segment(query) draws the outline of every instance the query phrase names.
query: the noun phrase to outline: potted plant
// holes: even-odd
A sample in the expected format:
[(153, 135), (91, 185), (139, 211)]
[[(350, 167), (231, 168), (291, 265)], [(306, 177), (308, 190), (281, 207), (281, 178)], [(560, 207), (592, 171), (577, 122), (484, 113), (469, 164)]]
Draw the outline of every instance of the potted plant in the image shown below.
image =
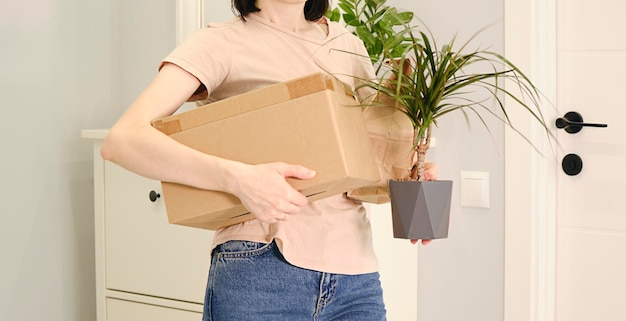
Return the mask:
[[(430, 146), (432, 131), (440, 117), (455, 112), (462, 112), (469, 121), (469, 114), (474, 114), (486, 128), (485, 114), (494, 116), (515, 130), (510, 121), (503, 98), (509, 96), (533, 116), (546, 131), (547, 135), (551, 136), (540, 110), (540, 93), (530, 80), (510, 61), (498, 53), (481, 49), (469, 50), (468, 45), (476, 35), (457, 46), (454, 38), (441, 47), (437, 45), (431, 32), (419, 31), (406, 20), (413, 15), (401, 14), (395, 9), (386, 5), (386, 0), (339, 0), (339, 7), (343, 12), (342, 16), (347, 25), (355, 27), (355, 34), (361, 38), (370, 52), (370, 57), (378, 62), (376, 79), (360, 79), (361, 85), (374, 91), (367, 108), (385, 107), (394, 109), (407, 117), (411, 121), (413, 132), (412, 149), (408, 156), (411, 163), (408, 176), (401, 179), (392, 178), (389, 183), (394, 231), (394, 237), (413, 239), (447, 238), (452, 186), (452, 181), (424, 181), (426, 155)], [(509, 85), (515, 85), (517, 92), (507, 89)], [(365, 35), (365, 30), (374, 30), (373, 34)]]

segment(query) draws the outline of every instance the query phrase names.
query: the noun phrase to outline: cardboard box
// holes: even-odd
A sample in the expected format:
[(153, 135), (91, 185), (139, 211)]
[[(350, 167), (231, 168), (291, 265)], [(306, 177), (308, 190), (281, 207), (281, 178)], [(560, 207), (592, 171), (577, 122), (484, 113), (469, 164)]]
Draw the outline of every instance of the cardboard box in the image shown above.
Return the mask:
[[(332, 77), (320, 73), (267, 87), (154, 121), (153, 126), (181, 143), (209, 154), (250, 164), (266, 163), (279, 161), (304, 165), (317, 171), (316, 177), (310, 180), (287, 179), (289, 183), (313, 201), (372, 184), (380, 179), (372, 149), (360, 108), (344, 85)], [(163, 194), (170, 223), (209, 229), (217, 229), (254, 218), (235, 196), (222, 192), (203, 190), (175, 183), (162, 182)]]

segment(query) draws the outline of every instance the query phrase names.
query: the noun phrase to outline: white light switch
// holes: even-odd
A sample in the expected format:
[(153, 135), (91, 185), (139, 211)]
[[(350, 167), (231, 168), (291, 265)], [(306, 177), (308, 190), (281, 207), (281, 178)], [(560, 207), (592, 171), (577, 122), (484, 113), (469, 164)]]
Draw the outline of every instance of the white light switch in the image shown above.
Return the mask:
[(460, 206), (471, 207), (490, 208), (489, 172), (462, 171), (461, 174), (460, 194), (461, 198)]

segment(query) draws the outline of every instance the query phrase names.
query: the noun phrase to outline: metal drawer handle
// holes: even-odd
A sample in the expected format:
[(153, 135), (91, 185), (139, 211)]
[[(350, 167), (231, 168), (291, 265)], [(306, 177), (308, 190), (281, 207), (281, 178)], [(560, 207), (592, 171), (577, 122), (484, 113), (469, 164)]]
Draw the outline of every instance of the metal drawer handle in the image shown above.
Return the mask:
[(149, 197), (150, 201), (154, 203), (162, 196), (160, 194), (153, 190), (151, 192), (150, 190)]

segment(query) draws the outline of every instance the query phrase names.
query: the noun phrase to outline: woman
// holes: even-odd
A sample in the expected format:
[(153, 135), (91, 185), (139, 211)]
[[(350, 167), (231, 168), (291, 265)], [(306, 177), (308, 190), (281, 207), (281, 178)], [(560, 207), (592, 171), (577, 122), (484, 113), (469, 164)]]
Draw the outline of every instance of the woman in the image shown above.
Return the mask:
[(250, 165), (201, 153), (176, 142), (151, 127), (151, 120), (173, 114), (186, 100), (199, 100), (202, 104), (232, 96), (271, 84), (322, 71), (330, 72), (352, 86), (358, 77), (373, 78), (373, 70), (362, 43), (339, 25), (328, 22), (323, 16), (328, 7), (328, 0), (233, 0), (233, 7), (239, 12), (239, 17), (227, 22), (211, 25), (193, 34), (162, 61), (158, 75), (110, 130), (101, 151), (103, 157), (139, 174), (157, 180), (180, 183), (204, 189), (223, 191), (237, 196), (245, 207), (255, 215), (256, 219), (216, 231), (205, 301), (204, 320), (290, 320), (385, 320), (385, 311), (372, 243), (370, 225), (363, 206), (340, 195), (308, 204), (306, 197), (286, 183), (285, 177), (309, 179), (315, 176), (315, 171), (296, 164), (277, 163)]

